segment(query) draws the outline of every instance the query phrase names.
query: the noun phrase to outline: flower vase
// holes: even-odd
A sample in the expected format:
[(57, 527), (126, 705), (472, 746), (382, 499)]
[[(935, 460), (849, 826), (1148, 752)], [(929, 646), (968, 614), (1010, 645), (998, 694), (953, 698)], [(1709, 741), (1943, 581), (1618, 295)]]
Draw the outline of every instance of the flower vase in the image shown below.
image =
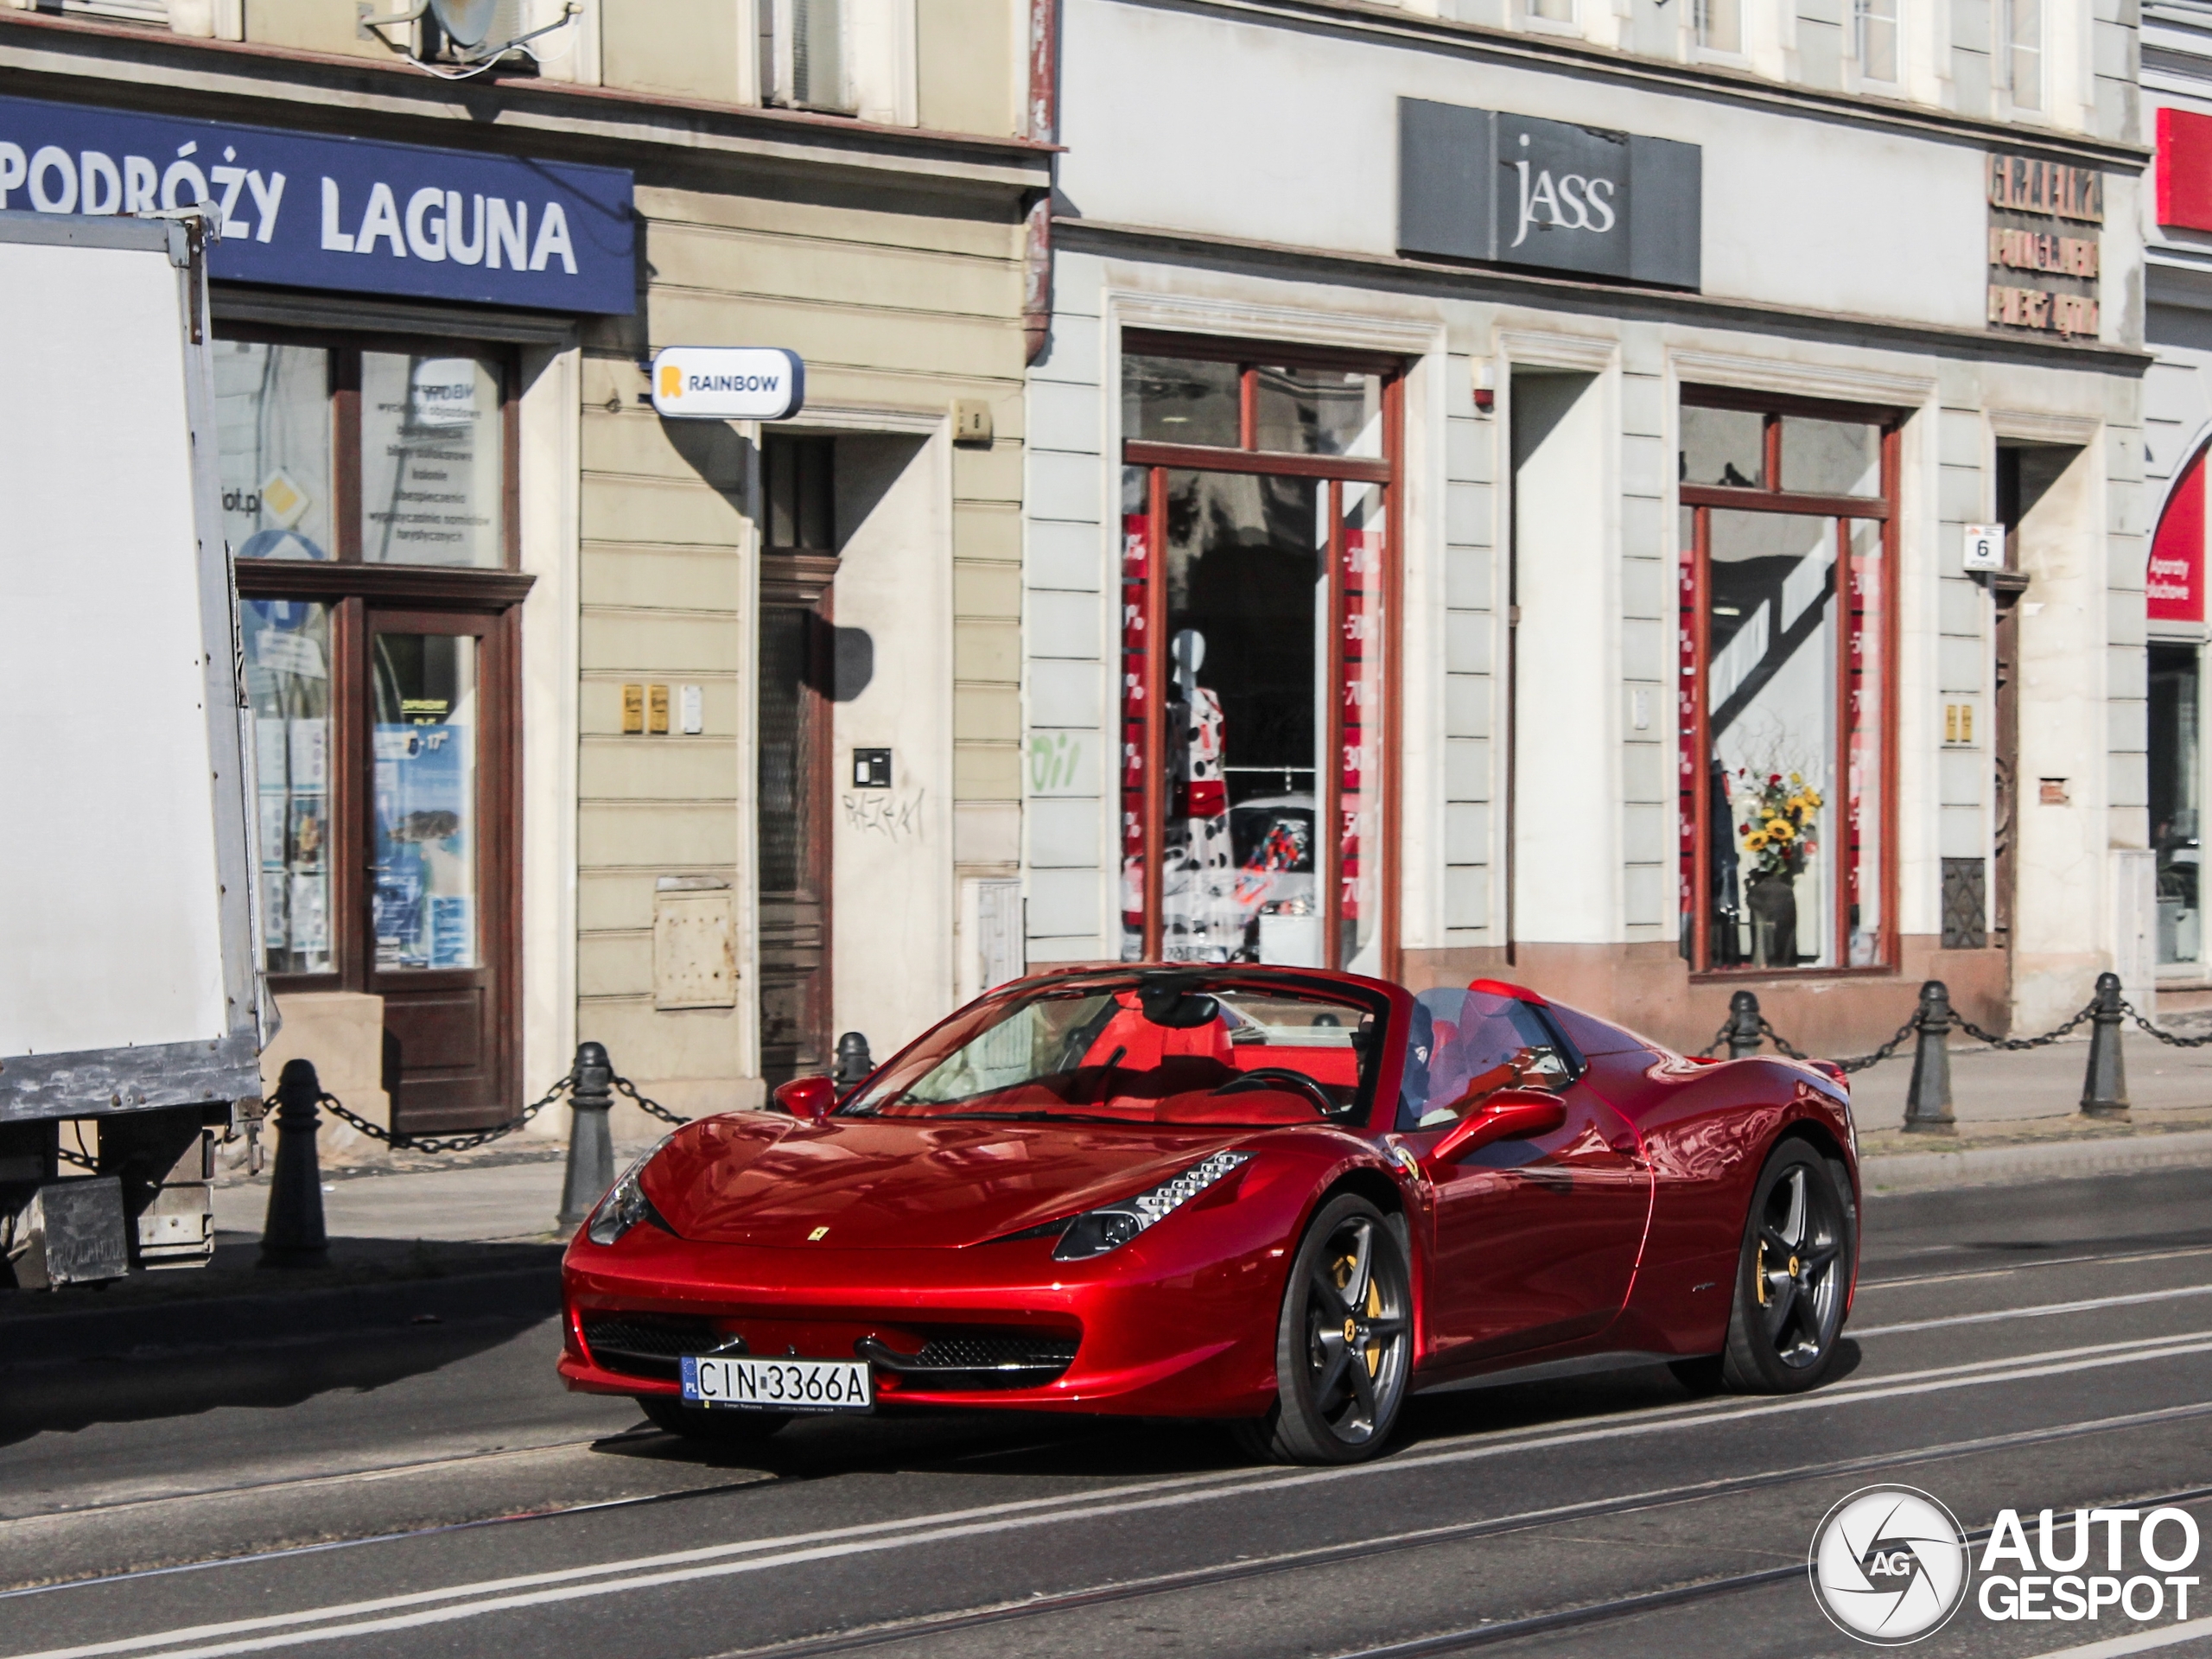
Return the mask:
[(1746, 906), (1751, 919), (1753, 965), (1773, 968), (1795, 968), (1797, 964), (1796, 921), (1797, 910), (1794, 880), (1786, 874), (1755, 875), (1747, 887)]

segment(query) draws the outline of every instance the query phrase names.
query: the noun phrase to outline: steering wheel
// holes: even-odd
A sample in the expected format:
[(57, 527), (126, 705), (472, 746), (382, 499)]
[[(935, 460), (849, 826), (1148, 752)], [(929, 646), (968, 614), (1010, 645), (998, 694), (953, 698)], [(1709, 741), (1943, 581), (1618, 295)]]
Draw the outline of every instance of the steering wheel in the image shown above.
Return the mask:
[(1305, 1095), (1314, 1103), (1323, 1116), (1332, 1115), (1338, 1109), (1337, 1104), (1313, 1078), (1287, 1067), (1262, 1067), (1249, 1071), (1210, 1091), (1213, 1096), (1224, 1096), (1261, 1088), (1285, 1088)]

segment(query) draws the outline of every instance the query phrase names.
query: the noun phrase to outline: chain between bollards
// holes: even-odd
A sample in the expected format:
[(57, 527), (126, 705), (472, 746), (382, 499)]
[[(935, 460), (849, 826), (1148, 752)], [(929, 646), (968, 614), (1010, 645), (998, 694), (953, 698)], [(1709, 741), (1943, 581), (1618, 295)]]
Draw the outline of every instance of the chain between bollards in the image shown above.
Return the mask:
[(283, 1065), (276, 1093), (278, 1139), (258, 1266), (276, 1268), (314, 1268), (327, 1265), (328, 1256), (316, 1141), (319, 1121), (317, 1108), (323, 1093), (313, 1064), (303, 1058), (293, 1058)]
[[(1946, 984), (1935, 979), (1923, 982), (1915, 1014), (1888, 1042), (1869, 1055), (1822, 1063), (1850, 1073), (1889, 1058), (1909, 1035), (1915, 1038), (1914, 1062), (1903, 1127), (1907, 1132), (1955, 1134), (1948, 1040), (1954, 1029), (2002, 1051), (2016, 1052), (2049, 1046), (2088, 1021), (2093, 1028), (2080, 1105), (2082, 1116), (2097, 1118), (2126, 1118), (2130, 1113), (2121, 1038), (2122, 1027), (2131, 1019), (2152, 1035), (2175, 1046), (2196, 1046), (2212, 1039), (2179, 1038), (2154, 1027), (2125, 1001), (2120, 976), (2108, 971), (2099, 975), (2092, 1001), (2051, 1032), (2024, 1039), (1996, 1037), (1952, 1010)], [(1759, 1012), (1756, 994), (1740, 989), (1731, 997), (1729, 1018), (1704, 1052), (1710, 1053), (1726, 1043), (1732, 1060), (1756, 1054), (1765, 1038), (1789, 1058), (1802, 1060), (1811, 1058), (1783, 1039)]]

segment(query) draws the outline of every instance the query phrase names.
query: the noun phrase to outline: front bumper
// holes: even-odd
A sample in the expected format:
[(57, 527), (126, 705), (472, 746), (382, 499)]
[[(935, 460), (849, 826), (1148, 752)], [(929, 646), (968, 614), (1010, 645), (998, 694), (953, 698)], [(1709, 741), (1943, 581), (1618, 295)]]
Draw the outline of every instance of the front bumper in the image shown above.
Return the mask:
[[(578, 1236), (564, 1261), (564, 1350), (558, 1370), (572, 1389), (636, 1395), (678, 1393), (673, 1356), (658, 1368), (631, 1352), (594, 1355), (588, 1332), (611, 1320), (713, 1337), (715, 1346), (735, 1339), (751, 1354), (832, 1359), (950, 1353), (978, 1363), (924, 1373), (893, 1362), (873, 1364), (880, 1403), (1198, 1417), (1251, 1415), (1264, 1411), (1274, 1391), (1273, 1345), (1284, 1266), (1279, 1248), (1192, 1263), (1143, 1239), (1088, 1262), (1053, 1262), (1049, 1238), (930, 1250), (832, 1250), (686, 1243), (645, 1223), (607, 1248)], [(993, 1357), (1027, 1347), (1035, 1361), (1073, 1351), (1057, 1376), (1049, 1363), (985, 1376)]]

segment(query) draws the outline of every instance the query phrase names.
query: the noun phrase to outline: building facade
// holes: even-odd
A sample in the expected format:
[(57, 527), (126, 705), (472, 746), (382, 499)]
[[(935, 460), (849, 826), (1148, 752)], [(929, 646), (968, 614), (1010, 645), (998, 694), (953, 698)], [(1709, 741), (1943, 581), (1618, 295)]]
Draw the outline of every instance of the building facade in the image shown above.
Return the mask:
[(1817, 1052), (1853, 1052), (1889, 1037), (1932, 976), (1976, 1021), (2039, 1029), (2076, 1008), (2104, 967), (2145, 982), (2152, 910), (2145, 784), (2140, 168), (2131, 15), (2092, 3), (1965, 9), (1703, 3), (1188, 6), (1065, 0), (1050, 341), (1029, 376), (1025, 689), (1027, 951), (1030, 963), (1140, 956), (1339, 964), (1423, 985), (1506, 976), (1700, 1047), (1745, 987), (1787, 1036)]
[[(237, 562), (259, 788), (260, 929), (283, 1029), (267, 1064), (304, 1053), (353, 1110), (420, 1134), (496, 1125), (563, 1074), (579, 1039), (598, 1039), (641, 1090), (686, 1112), (757, 1102), (766, 1082), (826, 1067), (840, 1029), (902, 1035), (942, 1013), (984, 975), (977, 930), (1017, 874), (1024, 220), (1048, 179), (1042, 146), (1027, 138), (1027, 11), (972, 0), (810, 0), (808, 6), (624, 0), (498, 8), (507, 36), (474, 43), (334, 0), (71, 3), (0, 11), (0, 206), (52, 213), (152, 212), (202, 202), (223, 221), (213, 297), (226, 525)], [(783, 424), (661, 419), (651, 404), (650, 357), (669, 345), (785, 346), (806, 361), (804, 411)]]
[(2145, 341), (2157, 358), (2145, 379), (2146, 507), (2154, 531), (2146, 571), (2146, 661), (2149, 833), (2156, 865), (2158, 972), (2161, 995), (2177, 1005), (2205, 1002), (2212, 984), (2202, 914), (2201, 841), (2207, 757), (2203, 743), (2205, 607), (2204, 453), (2212, 435), (2212, 8), (2159, 3), (2144, 12), (2143, 80), (2146, 133), (2157, 148), (2152, 187), (2144, 197)]

